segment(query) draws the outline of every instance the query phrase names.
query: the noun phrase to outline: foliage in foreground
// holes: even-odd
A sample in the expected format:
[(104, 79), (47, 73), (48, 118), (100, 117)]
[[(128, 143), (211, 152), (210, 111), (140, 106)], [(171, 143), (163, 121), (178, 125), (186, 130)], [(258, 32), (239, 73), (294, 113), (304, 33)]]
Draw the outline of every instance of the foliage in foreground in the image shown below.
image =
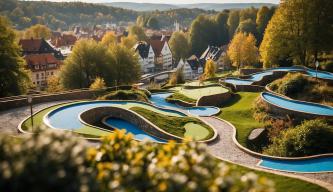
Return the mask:
[(314, 155), (333, 152), (333, 128), (324, 121), (322, 120), (308, 120), (310, 121), (305, 121), (300, 125), (299, 125), (294, 128), (290, 128), (282, 131), (278, 137), (273, 138), (273, 143), (267, 147), (264, 151), (264, 153), (272, 155), (281, 156), (285, 156), (290, 157), (297, 156)]
[(241, 174), (231, 167), (218, 161), (208, 154), (204, 145), (191, 142), (179, 145), (173, 142), (163, 145), (148, 142), (142, 143), (134, 141), (131, 135), (125, 135), (125, 131), (120, 131), (103, 138), (101, 146), (87, 148), (82, 141), (76, 138), (70, 133), (48, 131), (20, 140), (14, 140), (8, 137), (2, 137), (0, 141), (0, 188), (5, 191), (23, 191), (27, 189), (34, 191), (43, 191), (50, 189), (57, 191), (259, 191), (272, 191), (272, 182), (253, 173), (245, 173)]

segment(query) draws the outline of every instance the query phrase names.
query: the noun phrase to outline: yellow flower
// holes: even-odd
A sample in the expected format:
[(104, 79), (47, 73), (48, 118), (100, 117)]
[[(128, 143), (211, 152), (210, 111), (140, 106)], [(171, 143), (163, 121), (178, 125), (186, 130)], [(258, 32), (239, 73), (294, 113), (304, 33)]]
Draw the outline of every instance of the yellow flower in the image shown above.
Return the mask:
[(89, 148), (87, 151), (87, 158), (88, 160), (92, 160), (95, 159), (95, 158), (97, 154), (97, 150), (94, 148)]
[(158, 186), (159, 191), (166, 191), (167, 189), (167, 184), (165, 182), (161, 182)]

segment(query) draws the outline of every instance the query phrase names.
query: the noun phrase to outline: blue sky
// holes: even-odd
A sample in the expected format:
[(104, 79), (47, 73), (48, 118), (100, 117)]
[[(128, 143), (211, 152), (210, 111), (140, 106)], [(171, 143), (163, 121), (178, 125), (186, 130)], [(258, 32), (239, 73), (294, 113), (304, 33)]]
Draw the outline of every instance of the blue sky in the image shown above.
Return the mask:
[(107, 2), (136, 2), (143, 3), (141, 2), (148, 3), (158, 3), (173, 4), (177, 4), (204, 3), (279, 3), (279, 0), (47, 0), (50, 1), (81, 1), (94, 3)]

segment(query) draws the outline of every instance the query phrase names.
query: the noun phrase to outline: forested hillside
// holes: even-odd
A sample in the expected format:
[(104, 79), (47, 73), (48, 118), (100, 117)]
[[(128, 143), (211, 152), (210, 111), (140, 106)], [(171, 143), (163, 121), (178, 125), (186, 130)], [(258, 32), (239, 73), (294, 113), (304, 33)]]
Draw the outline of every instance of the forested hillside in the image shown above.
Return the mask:
[(46, 2), (28, 1), (6, 0), (0, 0), (0, 15), (5, 15), (15, 24), (17, 29), (22, 29), (37, 24), (44, 24), (55, 30), (59, 28), (63, 29), (67, 29), (71, 26), (76, 25), (91, 26), (97, 24), (129, 22), (135, 22), (138, 15), (148, 15), (156, 17), (159, 21), (160, 25), (164, 27), (171, 27), (176, 20), (182, 24), (182, 25), (189, 26), (196, 17), (201, 14), (210, 14), (215, 12), (213, 11), (207, 11), (199, 9), (181, 9), (165, 11), (143, 12), (138, 12), (121, 8), (117, 8), (98, 4), (85, 3), (79, 2)]

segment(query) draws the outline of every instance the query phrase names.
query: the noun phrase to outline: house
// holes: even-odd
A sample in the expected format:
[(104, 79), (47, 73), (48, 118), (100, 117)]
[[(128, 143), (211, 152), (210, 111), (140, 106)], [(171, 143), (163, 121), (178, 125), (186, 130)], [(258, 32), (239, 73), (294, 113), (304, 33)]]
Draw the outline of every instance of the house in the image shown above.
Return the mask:
[(39, 54), (49, 53), (54, 55), (57, 59), (61, 59), (62, 60), (64, 58), (60, 51), (57, 50), (53, 47), (44, 39), (36, 39), (30, 38), (32, 39), (21, 39), (19, 42), (19, 44), (22, 48), (22, 55)]
[(150, 40), (149, 41), (149, 45), (150, 44), (154, 52), (155, 58), (155, 71), (161, 71), (170, 70), (172, 69), (173, 59), (172, 53), (168, 43), (166, 42), (168, 41), (164, 41), (152, 39)]
[(28, 68), (31, 72), (31, 79), (32, 83), (36, 86), (36, 88), (40, 90), (45, 88), (47, 85), (47, 80), (49, 77), (57, 75), (60, 69), (61, 62), (51, 53), (44, 53), (40, 54), (29, 54), (24, 56), (27, 65), (26, 68)]
[(226, 55), (227, 50), (228, 46), (226, 45), (225, 45), (221, 47), (212, 46), (208, 46), (208, 47), (199, 58), (200, 62), (204, 64), (207, 60), (212, 60), (217, 64), (218, 68), (225, 69), (229, 68), (227, 67), (229, 66), (225, 66), (221, 58)]
[(154, 72), (155, 66), (155, 55), (151, 45), (145, 42), (138, 42), (134, 47), (135, 52), (138, 54), (139, 60), (139, 64), (141, 65), (141, 69), (143, 73), (150, 73)]
[(189, 58), (185, 60), (181, 59), (177, 66), (177, 70), (182, 69), (185, 81), (186, 80), (190, 80), (197, 79), (203, 72), (203, 66), (201, 62), (200, 63), (199, 59), (194, 55)]
[(61, 52), (65, 59), (71, 52), (73, 47), (77, 40), (77, 38), (76, 36), (72, 34), (60, 33), (60, 35), (53, 33), (55, 35), (52, 35), (51, 39), (49, 42), (49, 44), (59, 51)]

